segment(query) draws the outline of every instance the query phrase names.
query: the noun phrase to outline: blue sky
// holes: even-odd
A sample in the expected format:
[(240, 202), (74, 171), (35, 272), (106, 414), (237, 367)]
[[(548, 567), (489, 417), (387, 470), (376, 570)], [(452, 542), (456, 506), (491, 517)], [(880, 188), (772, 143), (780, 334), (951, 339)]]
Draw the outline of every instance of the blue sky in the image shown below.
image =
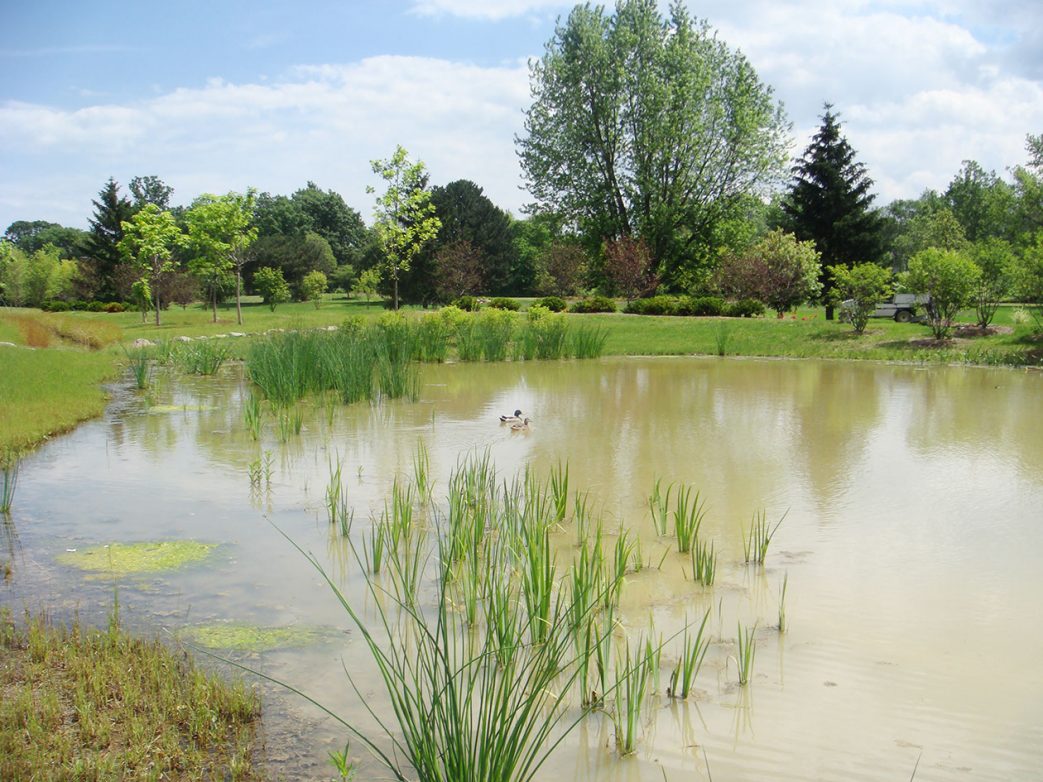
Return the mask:
[[(373, 202), (364, 189), (375, 182), (368, 161), (389, 156), (398, 142), (427, 163), (435, 184), (471, 178), (498, 204), (517, 213), (526, 201), (513, 144), (529, 99), (526, 61), (538, 56), (570, 3), (542, 0), (411, 0), (276, 3), (268, 2), (93, 3), (9, 0), (0, 11), (0, 229), (16, 219), (45, 219), (85, 228), (97, 192), (110, 175), (124, 185), (135, 175), (157, 174), (175, 188), (174, 203), (185, 203), (200, 193), (256, 188), (286, 194), (310, 181), (337, 191), (369, 221)], [(1043, 4), (1018, 0), (773, 0), (690, 3), (732, 47), (741, 49), (784, 104), (793, 125), (793, 154), (804, 149), (828, 99), (840, 113), (846, 135), (873, 176), (880, 202), (918, 195), (926, 186), (942, 190), (967, 158), (1000, 172), (1025, 160), (1024, 135), (1043, 132)]]

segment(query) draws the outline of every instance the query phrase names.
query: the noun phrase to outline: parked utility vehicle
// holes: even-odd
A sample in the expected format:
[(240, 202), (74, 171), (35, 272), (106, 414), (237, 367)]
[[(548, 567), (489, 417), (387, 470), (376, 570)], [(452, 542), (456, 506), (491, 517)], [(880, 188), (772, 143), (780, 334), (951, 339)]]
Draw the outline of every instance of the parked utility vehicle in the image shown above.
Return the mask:
[[(925, 319), (926, 312), (930, 305), (930, 297), (926, 295), (900, 293), (895, 294), (884, 301), (877, 304), (870, 317), (877, 318), (890, 318), (899, 323), (919, 322)], [(854, 301), (849, 299), (841, 303), (841, 318), (845, 319), (845, 312), (853, 308)]]

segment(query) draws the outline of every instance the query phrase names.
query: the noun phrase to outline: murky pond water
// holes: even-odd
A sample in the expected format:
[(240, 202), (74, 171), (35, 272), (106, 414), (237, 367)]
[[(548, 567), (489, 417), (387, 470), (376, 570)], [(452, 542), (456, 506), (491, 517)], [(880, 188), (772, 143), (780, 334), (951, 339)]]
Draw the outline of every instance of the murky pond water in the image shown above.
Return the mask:
[[(410, 476), (418, 442), (425, 442), (439, 493), (461, 457), (488, 449), (501, 477), (511, 478), (528, 465), (541, 474), (567, 460), (572, 487), (587, 492), (610, 530), (623, 522), (640, 534), (645, 557), (663, 565), (628, 578), (623, 594), (624, 623), (670, 635), (689, 617), (710, 609), (714, 643), (697, 680), (697, 697), (679, 705), (662, 696), (652, 705), (637, 755), (618, 759), (607, 718), (592, 717), (560, 747), (539, 779), (656, 780), (715, 780), (908, 780), (919, 757), (916, 780), (1029, 780), (1043, 777), (1043, 622), (1038, 611), (1043, 588), (1043, 374), (1006, 371), (814, 362), (657, 358), (425, 368), (421, 401), (330, 408), (308, 403), (302, 434), (283, 443), (271, 418), (256, 443), (243, 422), (241, 403), (248, 389), (235, 368), (219, 379), (159, 380), (150, 401), (123, 393), (104, 417), (50, 443), (22, 465), (13, 514), (3, 530), (14, 573), (0, 588), (0, 603), (101, 617), (112, 605), (113, 583), (63, 565), (62, 554), (110, 542), (192, 539), (219, 544), (208, 561), (177, 571), (126, 576), (118, 580), (123, 619), (136, 629), (172, 631), (220, 620), (323, 630), (320, 642), (235, 657), (320, 699), (334, 711), (356, 719), (362, 711), (342, 668), (359, 673), (366, 699), (382, 699), (365, 650), (321, 578), (278, 531), (317, 555), (351, 597), (362, 600), (362, 576), (345, 543), (327, 522), (324, 498), (332, 461), (340, 461), (358, 532), (382, 509), (393, 475)], [(713, 538), (722, 556), (716, 584), (706, 592), (684, 577), (688, 561), (655, 535), (645, 503), (657, 478), (696, 486), (708, 503), (702, 534)], [(342, 746), (342, 734), (315, 709), (293, 696), (271, 694), (269, 732), (290, 778), (329, 778), (325, 750)], [(787, 512), (762, 567), (744, 565), (741, 532), (760, 509), (773, 522)], [(758, 624), (754, 676), (746, 688), (735, 684), (736, 623)], [(531, 432), (513, 432), (496, 418), (518, 407), (534, 417)], [(776, 629), (782, 579), (788, 578), (785, 634)], [(268, 463), (270, 487), (251, 487), (250, 472)], [(671, 668), (678, 651), (667, 643), (663, 669)], [(556, 540), (565, 551), (575, 535), (564, 529)]]

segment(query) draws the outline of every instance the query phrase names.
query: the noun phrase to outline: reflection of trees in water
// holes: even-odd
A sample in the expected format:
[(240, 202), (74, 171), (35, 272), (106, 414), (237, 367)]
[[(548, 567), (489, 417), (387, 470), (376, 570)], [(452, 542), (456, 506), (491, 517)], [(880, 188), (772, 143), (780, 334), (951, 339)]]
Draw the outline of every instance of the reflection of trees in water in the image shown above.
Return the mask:
[(910, 405), (907, 445), (921, 455), (945, 448), (959, 448), (970, 452), (1001, 451), (1012, 466), (1038, 480), (1043, 478), (1043, 375), (1033, 372), (972, 368), (933, 368), (915, 374), (908, 386)]

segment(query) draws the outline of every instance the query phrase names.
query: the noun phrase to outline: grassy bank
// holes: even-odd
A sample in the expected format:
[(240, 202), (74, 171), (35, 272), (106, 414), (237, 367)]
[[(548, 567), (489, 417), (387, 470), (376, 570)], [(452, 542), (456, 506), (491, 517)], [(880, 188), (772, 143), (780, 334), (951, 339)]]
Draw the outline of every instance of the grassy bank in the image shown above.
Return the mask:
[(0, 615), (0, 779), (49, 780), (86, 779), (100, 780), (207, 779), (255, 780), (263, 778), (253, 763), (255, 733), (260, 721), (257, 696), (240, 684), (227, 684), (198, 670), (187, 656), (177, 654), (158, 643), (129, 638), (113, 622), (106, 632), (79, 626), (58, 627), (36, 616), (17, 626), (8, 612)]

